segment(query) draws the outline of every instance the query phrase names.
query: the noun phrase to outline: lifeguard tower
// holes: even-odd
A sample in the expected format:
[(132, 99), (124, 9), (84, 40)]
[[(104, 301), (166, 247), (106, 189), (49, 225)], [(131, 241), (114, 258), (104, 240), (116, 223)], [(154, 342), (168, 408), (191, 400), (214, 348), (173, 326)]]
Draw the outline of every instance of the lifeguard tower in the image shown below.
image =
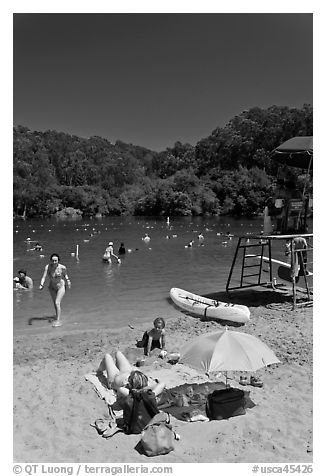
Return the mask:
[[(303, 169), (305, 178), (302, 191), (298, 192), (293, 181), (278, 177), (277, 188), (274, 199), (269, 199), (264, 211), (264, 232), (260, 235), (240, 235), (226, 285), (226, 291), (257, 286), (271, 286), (276, 290), (278, 286), (277, 279), (292, 283), (293, 307), (297, 306), (297, 292), (299, 281), (303, 281), (303, 287), (307, 297), (306, 303), (312, 303), (312, 247), (313, 234), (308, 232), (308, 219), (311, 215), (313, 204), (311, 186), (311, 176), (313, 164), (313, 138), (309, 136), (293, 138), (283, 143), (272, 152), (271, 158), (284, 165)], [(281, 242), (288, 257), (288, 262), (273, 258), (273, 245), (279, 246)], [(232, 285), (235, 268), (240, 259), (240, 274), (236, 285)], [(268, 280), (263, 279), (264, 264), (268, 266)], [(277, 268), (277, 274), (273, 272)]]

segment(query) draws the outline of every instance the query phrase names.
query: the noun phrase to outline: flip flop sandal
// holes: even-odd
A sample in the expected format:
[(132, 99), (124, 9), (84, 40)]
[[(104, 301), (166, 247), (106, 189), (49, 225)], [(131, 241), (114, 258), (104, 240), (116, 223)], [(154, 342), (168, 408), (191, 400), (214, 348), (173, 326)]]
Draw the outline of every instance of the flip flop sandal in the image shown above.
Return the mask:
[(239, 382), (239, 384), (244, 385), (248, 385), (249, 383), (248, 377), (242, 377), (241, 375)]
[(91, 426), (95, 427), (98, 432), (98, 434), (105, 438), (108, 438), (120, 431), (122, 431), (117, 425), (116, 421), (113, 419), (109, 418), (107, 419), (97, 419)]
[(250, 385), (256, 387), (261, 387), (259, 388), (263, 387), (263, 382), (257, 378), (252, 376), (251, 375), (250, 381)]

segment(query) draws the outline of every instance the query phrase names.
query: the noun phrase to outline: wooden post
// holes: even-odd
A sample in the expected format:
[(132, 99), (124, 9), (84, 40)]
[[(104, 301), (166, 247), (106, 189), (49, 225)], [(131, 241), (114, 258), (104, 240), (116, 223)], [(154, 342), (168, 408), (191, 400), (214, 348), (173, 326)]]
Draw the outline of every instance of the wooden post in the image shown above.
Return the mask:
[(269, 262), (269, 278), (271, 283), (273, 288), (273, 280), (272, 263), (272, 255), (271, 244), (271, 240), (272, 239), (268, 238), (268, 244)]
[(226, 286), (226, 292), (228, 292), (231, 279), (233, 271), (234, 266), (236, 261), (237, 256), (241, 241), (241, 237), (239, 237), (237, 246), (233, 259), (231, 267), (228, 278)]

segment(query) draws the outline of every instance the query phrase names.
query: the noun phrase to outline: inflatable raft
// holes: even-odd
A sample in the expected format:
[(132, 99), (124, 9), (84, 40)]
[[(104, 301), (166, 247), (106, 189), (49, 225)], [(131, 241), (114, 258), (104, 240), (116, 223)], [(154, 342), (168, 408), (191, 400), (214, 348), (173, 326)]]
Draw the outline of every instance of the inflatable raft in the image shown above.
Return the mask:
[(245, 323), (249, 321), (250, 317), (250, 312), (247, 306), (228, 303), (218, 301), (194, 294), (178, 288), (171, 288), (170, 292), (170, 296), (173, 302), (179, 307), (193, 314), (195, 314), (203, 318), (230, 321), (240, 323)]

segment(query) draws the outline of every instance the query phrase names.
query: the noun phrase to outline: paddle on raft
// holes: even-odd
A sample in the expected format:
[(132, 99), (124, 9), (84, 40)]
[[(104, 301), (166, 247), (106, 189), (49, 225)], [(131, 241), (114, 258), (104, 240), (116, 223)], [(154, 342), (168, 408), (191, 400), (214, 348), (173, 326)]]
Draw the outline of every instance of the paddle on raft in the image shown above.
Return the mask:
[[(179, 295), (180, 298), (188, 299), (188, 300), (202, 304), (204, 304), (208, 306), (213, 306), (213, 304), (208, 304), (203, 301), (194, 299), (195, 298), (191, 298), (187, 296), (183, 296)], [(214, 302), (214, 306), (216, 307), (220, 306), (219, 305), (218, 301), (216, 305)]]
[[(217, 307), (221, 304), (217, 301), (215, 301), (214, 304), (208, 304), (203, 301), (197, 300), (193, 298), (191, 298), (187, 296), (183, 296), (179, 295), (180, 298), (188, 299), (188, 300), (203, 304), (208, 306), (212, 306)], [(233, 306), (235, 305), (231, 303), (227, 303), (226, 302), (225, 307), (229, 306)]]

